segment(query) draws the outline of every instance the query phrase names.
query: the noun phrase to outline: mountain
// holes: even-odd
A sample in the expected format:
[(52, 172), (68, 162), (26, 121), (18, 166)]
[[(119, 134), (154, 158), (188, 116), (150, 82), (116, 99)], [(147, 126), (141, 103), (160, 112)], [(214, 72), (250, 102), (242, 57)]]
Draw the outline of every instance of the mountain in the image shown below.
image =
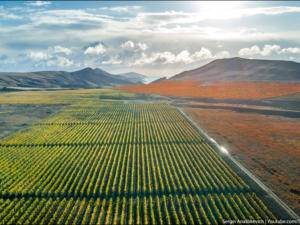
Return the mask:
[(192, 70), (183, 72), (172, 77), (167, 80), (172, 81), (196, 81), (204, 83), (215, 83), (234, 82), (241, 81), (254, 82), (258, 81), (263, 82), (270, 82), (293, 83), (300, 83), (300, 64), (292, 61), (266, 60), (252, 59), (248, 59), (236, 57), (234, 58), (218, 59), (211, 62), (199, 68)]
[[(118, 90), (126, 90), (138, 93), (155, 94), (168, 96), (189, 97), (200, 99), (225, 99), (234, 100), (238, 99), (247, 100), (270, 99), (275, 97), (294, 94), (300, 92), (300, 63), (288, 61), (263, 60), (236, 58), (231, 58), (227, 59), (221, 59), (215, 60), (199, 68), (192, 70), (183, 72), (168, 79), (163, 78), (146, 85), (135, 85), (119, 87)], [(296, 97), (288, 97), (294, 99)]]
[(159, 78), (151, 82), (153, 84), (154, 83), (158, 83), (163, 81), (167, 81), (167, 77), (162, 77), (160, 78)]
[(137, 73), (133, 72), (129, 72), (127, 73), (123, 73), (115, 75), (119, 77), (122, 79), (131, 79), (129, 80), (138, 84), (145, 83), (147, 79), (147, 76)]
[(121, 77), (121, 79), (125, 78), (126, 79), (131, 79), (129, 80), (137, 83), (135, 84), (147, 84), (152, 82), (152, 81), (157, 79), (157, 76), (154, 76), (144, 75), (134, 72), (128, 72), (130, 73), (125, 73), (119, 74), (117, 75)]
[[(97, 68), (93, 69), (88, 67), (81, 70), (73, 72), (59, 71), (43, 71), (39, 72), (17, 73), (8, 73), (4, 72), (0, 73), (0, 88), (7, 87), (37, 88), (108, 88), (125, 85), (142, 84), (143, 82), (137, 78), (137, 74), (131, 77), (130, 74), (124, 75), (113, 75), (105, 71)], [(142, 75), (138, 76), (142, 78)]]

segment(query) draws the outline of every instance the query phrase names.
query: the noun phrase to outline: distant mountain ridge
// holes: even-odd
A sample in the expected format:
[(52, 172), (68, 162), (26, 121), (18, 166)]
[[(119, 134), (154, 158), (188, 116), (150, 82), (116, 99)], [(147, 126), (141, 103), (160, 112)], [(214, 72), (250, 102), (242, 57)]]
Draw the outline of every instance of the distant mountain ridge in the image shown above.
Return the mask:
[(116, 76), (120, 77), (122, 79), (126, 78), (131, 80), (132, 81), (136, 82), (137, 83), (141, 83), (139, 82), (145, 83), (147, 79), (147, 77), (138, 73), (133, 72), (129, 72), (127, 73), (123, 73), (115, 75)]
[(0, 89), (7, 87), (36, 88), (111, 88), (113, 87), (148, 83), (151, 81), (158, 83), (168, 81), (192, 81), (210, 84), (211, 83), (240, 82), (268, 82), (291, 83), (300, 83), (300, 63), (290, 61), (270, 60), (248, 59), (236, 57), (234, 58), (218, 59), (198, 68), (180, 73), (168, 79), (164, 78), (160, 78), (154, 81), (154, 77), (145, 76), (134, 72), (119, 74), (112, 74), (98, 68), (94, 69), (88, 67), (74, 72), (58, 71), (46, 71), (22, 73), (6, 72), (0, 72)]
[(183, 72), (176, 75), (168, 79), (168, 81), (196, 81), (204, 83), (213, 83), (236, 82), (240, 81), (251, 82), (270, 82), (293, 83), (300, 83), (300, 63), (289, 61), (271, 60), (249, 59), (236, 57), (232, 58), (218, 59), (213, 61), (203, 66), (193, 70)]
[(167, 77), (163, 77), (159, 78), (151, 82), (152, 83), (158, 83), (163, 81), (167, 81)]
[(4, 72), (0, 73), (0, 88), (9, 87), (39, 88), (109, 88), (118, 86), (138, 84), (143, 84), (146, 76), (139, 74), (135, 73), (121, 74), (114, 75), (107, 72), (98, 68), (94, 69), (88, 67), (81, 70), (76, 71), (72, 72), (60, 71), (42, 71), (38, 72), (18, 73), (11, 72), (9, 73)]

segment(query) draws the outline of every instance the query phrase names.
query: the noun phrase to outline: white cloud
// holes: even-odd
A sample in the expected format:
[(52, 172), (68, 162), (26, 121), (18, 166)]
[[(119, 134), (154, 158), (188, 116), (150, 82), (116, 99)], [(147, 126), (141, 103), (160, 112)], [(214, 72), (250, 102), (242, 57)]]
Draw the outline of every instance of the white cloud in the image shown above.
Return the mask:
[(244, 9), (242, 11), (242, 15), (249, 16), (257, 15), (261, 14), (266, 15), (278, 15), (288, 13), (299, 13), (300, 11), (300, 7), (291, 7), (283, 6), (280, 6), (276, 7), (263, 7)]
[(190, 52), (186, 50), (181, 51), (177, 56), (176, 54), (175, 61), (172, 63), (183, 63), (188, 64), (201, 60), (209, 59), (214, 58), (214, 57), (209, 49), (205, 48), (201, 48), (200, 50), (195, 52), (194, 54), (190, 54)]
[(272, 54), (272, 53), (279, 54), (291, 53), (294, 54), (300, 54), (300, 48), (295, 47), (283, 48), (282, 48), (278, 45), (272, 45), (266, 44), (261, 50), (260, 47), (256, 45), (253, 46), (249, 48), (243, 48), (239, 50), (238, 54), (241, 56), (251, 56), (255, 55), (268, 56)]
[(205, 59), (213, 58), (212, 54), (210, 50), (206, 48), (201, 48), (201, 50), (200, 51), (196, 51), (194, 54), (193, 58), (198, 59), (196, 60)]
[(69, 55), (73, 52), (68, 48), (67, 48), (57, 45), (59, 46), (54, 46), (54, 53), (63, 53), (67, 55)]
[(250, 48), (244, 48), (239, 50), (238, 54), (241, 56), (250, 56), (258, 54), (260, 54), (260, 48), (256, 45), (255, 45)]
[(151, 64), (157, 62), (155, 63), (160, 63), (164, 64), (169, 63), (173, 63), (175, 58), (175, 55), (172, 53), (168, 51), (164, 51), (166, 52), (158, 52), (152, 53), (152, 54), (148, 56), (147, 54), (143, 53), (141, 55), (132, 65), (138, 65)]
[(87, 54), (91, 54), (98, 55), (102, 54), (106, 52), (106, 49), (101, 43), (93, 47), (91, 46), (86, 49), (84, 53), (85, 55)]
[(51, 59), (46, 62), (46, 65), (50, 67), (53, 66), (64, 67), (68, 67), (74, 64), (74, 62), (73, 61), (61, 56), (56, 56), (56, 57)]
[(20, 16), (10, 13), (4, 13), (0, 12), (0, 16), (3, 20), (4, 19), (10, 20), (9, 19), (15, 20), (24, 19), (22, 18), (24, 17)]
[(140, 43), (142, 42), (134, 43), (133, 41), (129, 40), (130, 41), (127, 41), (121, 44), (120, 46), (121, 48), (129, 51), (131, 50), (135, 51), (139, 51), (140, 50), (145, 51), (148, 47), (146, 43)]
[(93, 25), (94, 29), (97, 28), (101, 27), (102, 23), (106, 22), (110, 22), (112, 21), (110, 16), (104, 15), (103, 14), (94, 12), (94, 13), (89, 12), (89, 10), (81, 9), (56, 9), (54, 10), (40, 10), (36, 12), (31, 14), (29, 18), (34, 26), (38, 26), (42, 24), (46, 24), (57, 25), (59, 26), (71, 24), (75, 25), (82, 25), (81, 29), (82, 28), (86, 26)]
[[(153, 62), (165, 64), (170, 63), (174, 63), (176, 58), (176, 57), (177, 56), (172, 53), (168, 51), (164, 51), (166, 52), (162, 52), (152, 53), (152, 55), (148, 60), (148, 63), (153, 63)], [(146, 61), (147, 63), (147, 60), (145, 60)]]
[(194, 60), (192, 56), (190, 55), (189, 51), (185, 50), (181, 51), (177, 56), (176, 55), (175, 62), (181, 62), (187, 64), (192, 63)]
[(121, 12), (125, 12), (133, 10), (137, 10), (141, 8), (140, 6), (125, 6), (121, 7), (114, 7), (108, 8), (112, 11)]
[(57, 56), (58, 66), (63, 67), (67, 67), (73, 65), (73, 61), (66, 58), (65, 57)]
[(267, 56), (274, 52), (277, 53), (279, 52), (280, 48), (280, 46), (278, 45), (265, 45), (263, 49), (260, 53), (262, 56)]
[(129, 10), (128, 7), (112, 7), (110, 8), (109, 9), (109, 10), (119, 12), (127, 12)]
[(221, 58), (225, 58), (230, 56), (230, 52), (226, 51), (217, 52), (214, 56), (209, 49), (205, 48), (201, 48), (200, 50), (195, 52), (192, 54), (187, 50), (183, 50), (177, 54), (177, 55), (169, 51), (161, 52), (155, 52), (150, 55), (148, 55), (144, 53), (141, 54), (141, 57), (134, 62), (133, 65), (155, 64), (172, 64), (177, 63), (190, 64), (199, 61), (209, 59)]
[[(255, 20), (245, 20), (227, 21), (220, 23), (216, 20), (223, 18), (230, 19), (241, 17), (260, 15), (279, 15), (285, 13), (300, 13), (300, 7), (286, 7), (242, 8), (232, 13), (226, 13), (217, 17), (199, 8), (199, 12), (177, 11), (167, 11), (163, 8), (150, 12), (151, 8), (147, 8), (147, 12), (135, 10), (129, 6), (121, 7), (108, 7), (102, 11), (98, 8), (90, 9), (84, 8), (80, 9), (62, 8), (48, 10), (44, 7), (23, 7), (24, 9), (33, 11), (21, 11), (0, 7), (0, 15), (10, 19), (25, 18), (21, 20), (5, 23), (0, 27), (1, 39), (0, 51), (20, 62), (26, 61), (17, 56), (22, 52), (29, 53), (26, 59), (31, 58), (33, 62), (51, 61), (47, 64), (54, 64), (57, 55), (66, 57), (70, 62), (74, 61), (73, 67), (78, 61), (82, 65), (87, 61), (93, 61), (95, 67), (103, 65), (122, 65), (116, 67), (111, 66), (112, 70), (130, 65), (141, 65), (148, 64), (148, 68), (155, 64), (157, 69), (171, 70), (175, 68), (184, 70), (194, 66), (188, 65), (203, 60), (219, 58), (230, 57), (230, 53), (225, 49), (236, 49), (238, 45), (243, 47), (238, 51), (240, 55), (251, 56), (266, 56), (278, 54), (273, 58), (286, 59), (294, 54), (300, 54), (300, 46), (291, 45), (299, 43), (300, 31), (290, 26), (285, 27), (280, 23), (276, 23), (281, 17), (272, 16), (272, 21), (264, 20), (267, 16), (260, 16), (262, 23), (257, 28)], [(101, 37), (102, 45), (90, 45), (90, 43), (99, 43)], [(287, 48), (279, 47), (287, 44)], [(208, 19), (212, 19), (204, 22), (200, 22)], [(264, 46), (265, 43), (272, 43)], [(102, 53), (103, 57), (99, 60)], [(113, 57), (117, 55), (121, 57)]]
[(110, 59), (106, 61), (102, 61), (102, 64), (107, 65), (105, 64), (112, 65), (118, 65), (122, 63), (122, 60), (118, 59), (118, 57), (111, 57)]
[(0, 6), (0, 17), (1, 19), (12, 20), (18, 20), (23, 18), (23, 16), (17, 15), (13, 13), (11, 13), (10, 14), (9, 9), (6, 9), (2, 6)]
[(47, 1), (33, 1), (31, 2), (26, 2), (25, 4), (29, 6), (38, 6), (36, 7), (42, 6), (46, 6), (51, 4), (51, 2)]
[(210, 10), (203, 9), (196, 13), (191, 13), (179, 11), (152, 12), (142, 12), (138, 14), (136, 20), (139, 22), (150, 25), (157, 25), (178, 24), (187, 24), (199, 22), (211, 19), (215, 20), (234, 19), (258, 15), (279, 15), (287, 13), (300, 13), (300, 7), (288, 7), (284, 6), (272, 7), (267, 7), (245, 8), (234, 8), (227, 10), (223, 8), (228, 4), (225, 1), (223, 5), (221, 2), (214, 5)]
[(300, 48), (294, 47), (293, 48), (291, 47), (289, 48), (285, 48), (280, 51), (280, 53), (289, 53), (296, 54), (300, 54)]
[(41, 65), (51, 67), (55, 66), (62, 67), (68, 67), (74, 64), (73, 60), (71, 60), (65, 57), (58, 55), (53, 54), (55, 53), (62, 52), (62, 50), (66, 51), (65, 50), (64, 48), (60, 49), (61, 48), (56, 48), (56, 50), (60, 50), (58, 52), (56, 51), (55, 50), (56, 45), (54, 48), (48, 48), (46, 52), (40, 51), (30, 52), (28, 55), (28, 56), (32, 61), (36, 62), (35, 66), (37, 66)]
[(280, 51), (280, 46), (278, 45), (264, 45), (263, 49), (260, 49), (260, 47), (256, 45), (255, 45), (250, 48), (244, 48), (239, 50), (238, 54), (241, 56), (249, 56), (258, 55), (267, 56), (271, 54), (272, 53), (279, 53)]
[(135, 48), (135, 45), (133, 41), (128, 41), (123, 43), (119, 46), (122, 48), (127, 50), (131, 50)]
[(38, 51), (40, 52), (30, 52), (28, 56), (34, 61), (39, 61), (47, 59), (51, 57), (52, 56), (48, 55), (49, 54), (44, 52)]
[(147, 44), (143, 43), (139, 43), (141, 42), (137, 43), (137, 45), (140, 49), (144, 51), (148, 48)]
[(106, 10), (113, 11), (121, 13), (122, 12), (127, 12), (133, 10), (137, 10), (141, 8), (140, 6), (119, 6), (117, 7), (102, 7), (98, 9), (102, 10)]

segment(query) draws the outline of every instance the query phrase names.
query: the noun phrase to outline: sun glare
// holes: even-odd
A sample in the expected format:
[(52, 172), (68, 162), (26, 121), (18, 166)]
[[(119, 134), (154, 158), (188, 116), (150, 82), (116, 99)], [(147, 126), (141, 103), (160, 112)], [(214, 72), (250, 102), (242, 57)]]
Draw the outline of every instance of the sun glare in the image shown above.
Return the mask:
[(206, 18), (217, 19), (221, 19), (232, 18), (236, 16), (239, 12), (239, 11), (242, 7), (243, 2), (237, 1), (205, 1), (201, 2), (195, 2), (196, 6), (198, 10), (201, 14), (206, 15)]
[(228, 150), (223, 146), (220, 146), (220, 150), (224, 153), (229, 154)]
[(210, 140), (211, 141), (216, 144), (217, 143), (213, 138), (209, 138)]

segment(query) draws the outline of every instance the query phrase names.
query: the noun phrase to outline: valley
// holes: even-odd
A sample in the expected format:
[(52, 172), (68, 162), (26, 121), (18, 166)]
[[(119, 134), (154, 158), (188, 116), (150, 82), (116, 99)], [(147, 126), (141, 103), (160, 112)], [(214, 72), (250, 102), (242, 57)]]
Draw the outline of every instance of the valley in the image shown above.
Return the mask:
[[(214, 224), (233, 219), (260, 219), (292, 218), (288, 214), (245, 174), (236, 167), (196, 130), (184, 116), (174, 107), (161, 100), (155, 103), (155, 96), (146, 98), (128, 92), (101, 89), (97, 90), (64, 91), (37, 93), (39, 92), (28, 93), (27, 103), (35, 99), (44, 97), (44, 103), (62, 102), (66, 105), (59, 113), (43, 120), (27, 129), (0, 140), (1, 173), (0, 202), (1, 211), (0, 216), (2, 223), (9, 224), (22, 223), (35, 224), (78, 223), (82, 224), (133, 223), (187, 223), (191, 224), (210, 223)], [(46, 97), (55, 93), (55, 99)], [(14, 95), (24, 94), (19, 92)]]
[[(199, 85), (191, 81), (163, 81), (150, 84), (117, 87), (113, 89), (33, 90), (12, 91), (0, 93), (0, 112), (3, 116), (0, 122), (5, 125), (1, 132), (0, 149), (1, 164), (0, 175), (0, 219), (3, 224), (71, 224), (143, 223), (148, 224), (218, 224), (230, 220), (256, 220), (297, 219), (299, 211), (299, 182), (297, 172), (299, 168), (299, 111), (298, 100), (299, 84), (295, 83), (249, 82), (250, 81)], [(199, 125), (209, 137), (198, 130)]]

